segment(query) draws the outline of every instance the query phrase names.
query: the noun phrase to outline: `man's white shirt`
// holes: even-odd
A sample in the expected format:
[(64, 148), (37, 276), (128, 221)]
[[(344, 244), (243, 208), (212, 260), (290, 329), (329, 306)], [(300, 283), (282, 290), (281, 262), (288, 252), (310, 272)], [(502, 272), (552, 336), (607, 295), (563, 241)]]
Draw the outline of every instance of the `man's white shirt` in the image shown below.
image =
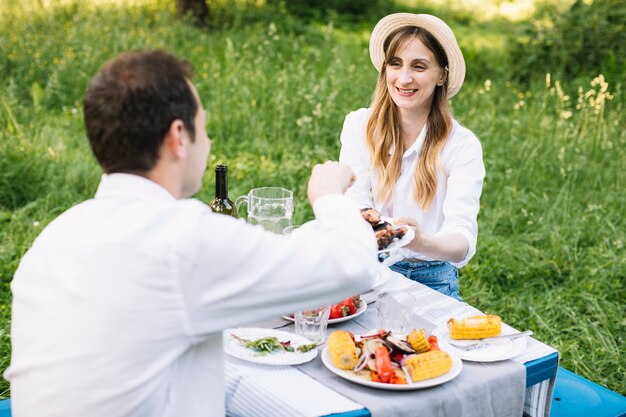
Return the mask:
[(317, 200), (313, 208), (321, 227), (297, 230), (288, 236), (279, 236), (227, 216), (212, 213), (205, 204), (193, 199), (178, 200), (157, 184), (145, 178), (127, 174), (114, 174), (103, 177), (95, 198), (71, 208), (48, 225), (23, 258), (13, 280), (12, 361), (4, 376), (11, 382), (13, 417), (76, 416), (102, 417), (121, 416), (219, 416), (224, 414), (222, 330), (290, 313), (299, 309), (330, 304), (346, 296), (370, 290), (377, 270), (376, 243), (370, 226), (362, 219), (355, 204), (342, 195), (326, 195)]

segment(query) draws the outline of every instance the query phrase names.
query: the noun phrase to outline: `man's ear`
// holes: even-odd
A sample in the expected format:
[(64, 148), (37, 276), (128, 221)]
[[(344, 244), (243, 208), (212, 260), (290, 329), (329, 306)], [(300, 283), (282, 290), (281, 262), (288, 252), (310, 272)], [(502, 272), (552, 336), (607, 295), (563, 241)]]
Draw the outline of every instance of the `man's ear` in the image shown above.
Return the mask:
[(169, 128), (165, 136), (164, 140), (163, 145), (170, 155), (177, 159), (185, 158), (186, 154), (186, 149), (184, 145), (186, 131), (184, 127), (184, 123), (180, 119), (176, 119), (171, 123)]

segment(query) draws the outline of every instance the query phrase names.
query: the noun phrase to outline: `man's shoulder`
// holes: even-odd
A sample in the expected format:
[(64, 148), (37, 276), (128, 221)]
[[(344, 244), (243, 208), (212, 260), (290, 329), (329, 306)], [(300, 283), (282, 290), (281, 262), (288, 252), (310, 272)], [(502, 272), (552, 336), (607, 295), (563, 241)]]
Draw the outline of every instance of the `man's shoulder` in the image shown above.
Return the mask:
[(200, 227), (219, 228), (225, 227), (228, 229), (238, 223), (235, 218), (230, 216), (212, 212), (207, 204), (197, 199), (191, 198), (176, 200), (175, 209), (178, 220), (181, 224), (181, 229), (185, 228), (188, 233), (196, 234)]
[(176, 201), (177, 209), (183, 210), (188, 212), (193, 213), (200, 215), (205, 215), (211, 213), (209, 206), (203, 202), (197, 199), (193, 198), (187, 198), (181, 199)]
[(204, 216), (211, 213), (207, 205), (195, 199), (167, 200), (133, 199), (112, 200), (93, 198), (79, 203), (71, 207), (50, 222), (42, 231), (37, 239), (50, 238), (73, 235), (80, 236), (86, 233), (101, 233), (105, 234), (109, 231), (120, 228), (137, 229), (142, 227), (155, 228), (165, 228), (177, 222), (183, 229), (187, 225), (193, 230), (195, 224)]
[(95, 201), (95, 199), (91, 198), (78, 203), (70, 207), (64, 211), (50, 222), (44, 229), (44, 231), (63, 225), (66, 222), (72, 221), (72, 219), (82, 216), (87, 215)]

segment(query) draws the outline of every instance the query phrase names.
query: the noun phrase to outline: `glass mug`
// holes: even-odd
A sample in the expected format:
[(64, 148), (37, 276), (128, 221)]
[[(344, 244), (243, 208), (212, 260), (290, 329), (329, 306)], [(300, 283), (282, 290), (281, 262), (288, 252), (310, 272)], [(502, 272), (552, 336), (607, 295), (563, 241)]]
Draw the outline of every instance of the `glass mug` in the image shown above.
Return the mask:
[(377, 299), (378, 315), (382, 328), (398, 335), (404, 335), (410, 332), (413, 323), (414, 315), (413, 313), (416, 306), (417, 299), (414, 295), (401, 291), (398, 290), (394, 291), (384, 291), (378, 294)]
[(250, 190), (248, 194), (237, 198), (235, 204), (238, 212), (240, 207), (243, 203), (247, 203), (247, 221), (251, 224), (260, 224), (267, 230), (278, 234), (282, 234), (283, 230), (291, 225), (293, 210), (293, 192), (284, 188), (276, 187), (263, 187)]

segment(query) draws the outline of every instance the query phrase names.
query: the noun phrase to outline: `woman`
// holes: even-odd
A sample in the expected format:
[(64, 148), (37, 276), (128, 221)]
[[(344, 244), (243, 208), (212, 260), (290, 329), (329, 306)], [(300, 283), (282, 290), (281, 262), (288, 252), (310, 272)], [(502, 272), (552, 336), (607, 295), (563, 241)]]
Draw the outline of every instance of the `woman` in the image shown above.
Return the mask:
[(357, 175), (357, 181), (347, 194), (363, 207), (374, 207), (385, 216), (396, 218), (396, 224), (407, 224), (413, 227), (416, 237), (407, 245), (396, 252), (386, 262), (398, 260), (390, 268), (443, 293), (461, 300), (458, 288), (458, 269), (468, 263), (476, 250), (479, 199), (485, 174), (481, 146), (475, 135), (452, 118), (447, 100), (458, 92), (464, 80), (465, 63), (453, 33), (443, 21), (432, 15), (399, 13), (384, 17), (375, 27), (370, 38), (370, 57), (379, 74), (371, 107), (352, 112), (346, 118), (342, 132), (340, 161), (350, 165)]

